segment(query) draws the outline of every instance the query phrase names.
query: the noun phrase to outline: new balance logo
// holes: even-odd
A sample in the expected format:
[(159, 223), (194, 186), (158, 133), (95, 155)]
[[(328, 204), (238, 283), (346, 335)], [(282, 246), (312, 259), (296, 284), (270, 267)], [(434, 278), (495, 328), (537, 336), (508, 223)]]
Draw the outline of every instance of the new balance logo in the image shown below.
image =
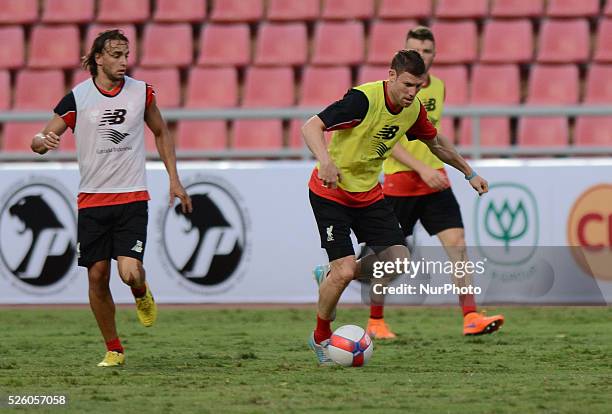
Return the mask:
[(399, 126), (391, 125), (385, 125), (375, 136), (376, 138), (388, 140), (394, 138), (399, 129)]
[(138, 253), (142, 253), (143, 251), (143, 242), (139, 240), (138, 239), (136, 243), (132, 249), (130, 250), (134, 251)]
[(436, 100), (435, 98), (431, 98), (422, 102), (427, 112), (434, 111), (436, 108)]
[(129, 133), (122, 133), (113, 129), (108, 128), (106, 129), (98, 129), (98, 132), (103, 139), (108, 140), (114, 143), (114, 144), (118, 144), (123, 141), (126, 137), (130, 135)]
[(103, 112), (100, 124), (98, 126), (115, 125), (122, 124), (125, 120), (125, 116), (128, 110), (124, 109), (108, 109)]
[(330, 226), (326, 228), (327, 236), (327, 241), (330, 242), (334, 241), (333, 232), (333, 225)]

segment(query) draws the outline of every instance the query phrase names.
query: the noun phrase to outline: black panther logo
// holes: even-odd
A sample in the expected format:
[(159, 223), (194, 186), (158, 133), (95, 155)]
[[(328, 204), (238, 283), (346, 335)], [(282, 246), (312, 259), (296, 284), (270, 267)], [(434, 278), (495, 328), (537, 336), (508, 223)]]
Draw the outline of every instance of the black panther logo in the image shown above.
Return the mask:
[(32, 242), (26, 254), (13, 273), (27, 283), (38, 286), (50, 285), (61, 279), (71, 267), (75, 257), (76, 249), (64, 226), (59, 220), (54, 212), (40, 195), (29, 195), (22, 198), (9, 208), (10, 215), (16, 217), (23, 223), (24, 227), (18, 234), (23, 234), (28, 230), (32, 232)]
[[(182, 212), (180, 204), (175, 207), (175, 214), (184, 216), (192, 226), (184, 232), (190, 232), (197, 228), (198, 234), (198, 242), (188, 261), (179, 271), (192, 282), (203, 285), (217, 285), (228, 279), (238, 267), (243, 252), (243, 248), (231, 225), (218, 207), (207, 194), (192, 194), (191, 198), (194, 212), (185, 214)], [(200, 264), (209, 262), (208, 266)], [(226, 236), (227, 240), (221, 240)], [(212, 228), (216, 231), (211, 232)]]

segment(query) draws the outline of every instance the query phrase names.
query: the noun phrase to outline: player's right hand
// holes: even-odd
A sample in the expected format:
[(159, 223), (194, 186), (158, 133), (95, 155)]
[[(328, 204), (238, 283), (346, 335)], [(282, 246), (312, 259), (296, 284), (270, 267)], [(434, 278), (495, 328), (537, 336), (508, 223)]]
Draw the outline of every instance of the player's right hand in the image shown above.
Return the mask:
[(318, 176), (322, 182), (324, 187), (333, 189), (337, 188), (337, 182), (341, 181), (341, 176), (339, 171), (333, 162), (330, 162), (325, 164), (321, 164), (318, 170)]
[(46, 134), (41, 134), (41, 136), (43, 144), (47, 150), (55, 150), (59, 148), (60, 141), (60, 137), (58, 136), (53, 132), (50, 132)]
[(431, 188), (440, 191), (450, 187), (450, 184), (446, 176), (438, 170), (430, 167), (428, 167), (419, 172), (421, 179)]

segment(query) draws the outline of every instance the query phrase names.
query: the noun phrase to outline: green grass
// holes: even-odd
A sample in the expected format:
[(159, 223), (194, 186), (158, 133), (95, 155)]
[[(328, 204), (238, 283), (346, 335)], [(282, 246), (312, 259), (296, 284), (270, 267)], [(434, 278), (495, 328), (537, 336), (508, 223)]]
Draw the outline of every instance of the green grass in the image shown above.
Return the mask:
[[(147, 329), (140, 326), (132, 309), (120, 309), (117, 315), (119, 330), (127, 352), (127, 366), (120, 368), (98, 368), (94, 365), (103, 357), (104, 347), (89, 309), (34, 309), (0, 310), (0, 394), (6, 403), (7, 394), (69, 394), (69, 405), (63, 409), (34, 407), (31, 412), (177, 413), (260, 412), (349, 412), (502, 413), (509, 412), (586, 413), (609, 412), (612, 405), (612, 308), (515, 308), (495, 309), (505, 313), (507, 322), (502, 331), (490, 337), (462, 338), (458, 309), (432, 308), (388, 308), (386, 319), (401, 337), (393, 342), (376, 342), (372, 361), (364, 368), (317, 367), (313, 353), (307, 349), (306, 340), (313, 326), (314, 311), (310, 309), (262, 309), (252, 310), (170, 309), (162, 307), (157, 326)], [(366, 309), (340, 309), (339, 323), (364, 325), (367, 317)]]

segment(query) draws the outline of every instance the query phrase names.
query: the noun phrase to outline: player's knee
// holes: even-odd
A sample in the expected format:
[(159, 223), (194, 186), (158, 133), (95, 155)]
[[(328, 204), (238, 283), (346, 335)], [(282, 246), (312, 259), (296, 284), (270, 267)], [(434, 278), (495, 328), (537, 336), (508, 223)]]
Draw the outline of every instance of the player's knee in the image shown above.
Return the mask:
[(119, 267), (119, 272), (122, 279), (127, 285), (132, 286), (141, 286), (145, 281), (145, 273), (142, 264), (136, 263), (137, 264), (121, 265)]
[(466, 245), (465, 241), (464, 232), (462, 231), (456, 231), (451, 234), (447, 235), (445, 242), (446, 242), (447, 247), (457, 248), (462, 249), (464, 249)]
[(109, 269), (107, 265), (103, 263), (97, 263), (88, 268), (88, 278), (90, 287), (97, 289), (103, 289), (108, 288), (109, 283), (110, 279), (110, 274)]
[(332, 264), (332, 270), (329, 278), (332, 283), (337, 283), (344, 286), (348, 285), (355, 277), (357, 269), (357, 264), (354, 257), (339, 259), (336, 263)]

